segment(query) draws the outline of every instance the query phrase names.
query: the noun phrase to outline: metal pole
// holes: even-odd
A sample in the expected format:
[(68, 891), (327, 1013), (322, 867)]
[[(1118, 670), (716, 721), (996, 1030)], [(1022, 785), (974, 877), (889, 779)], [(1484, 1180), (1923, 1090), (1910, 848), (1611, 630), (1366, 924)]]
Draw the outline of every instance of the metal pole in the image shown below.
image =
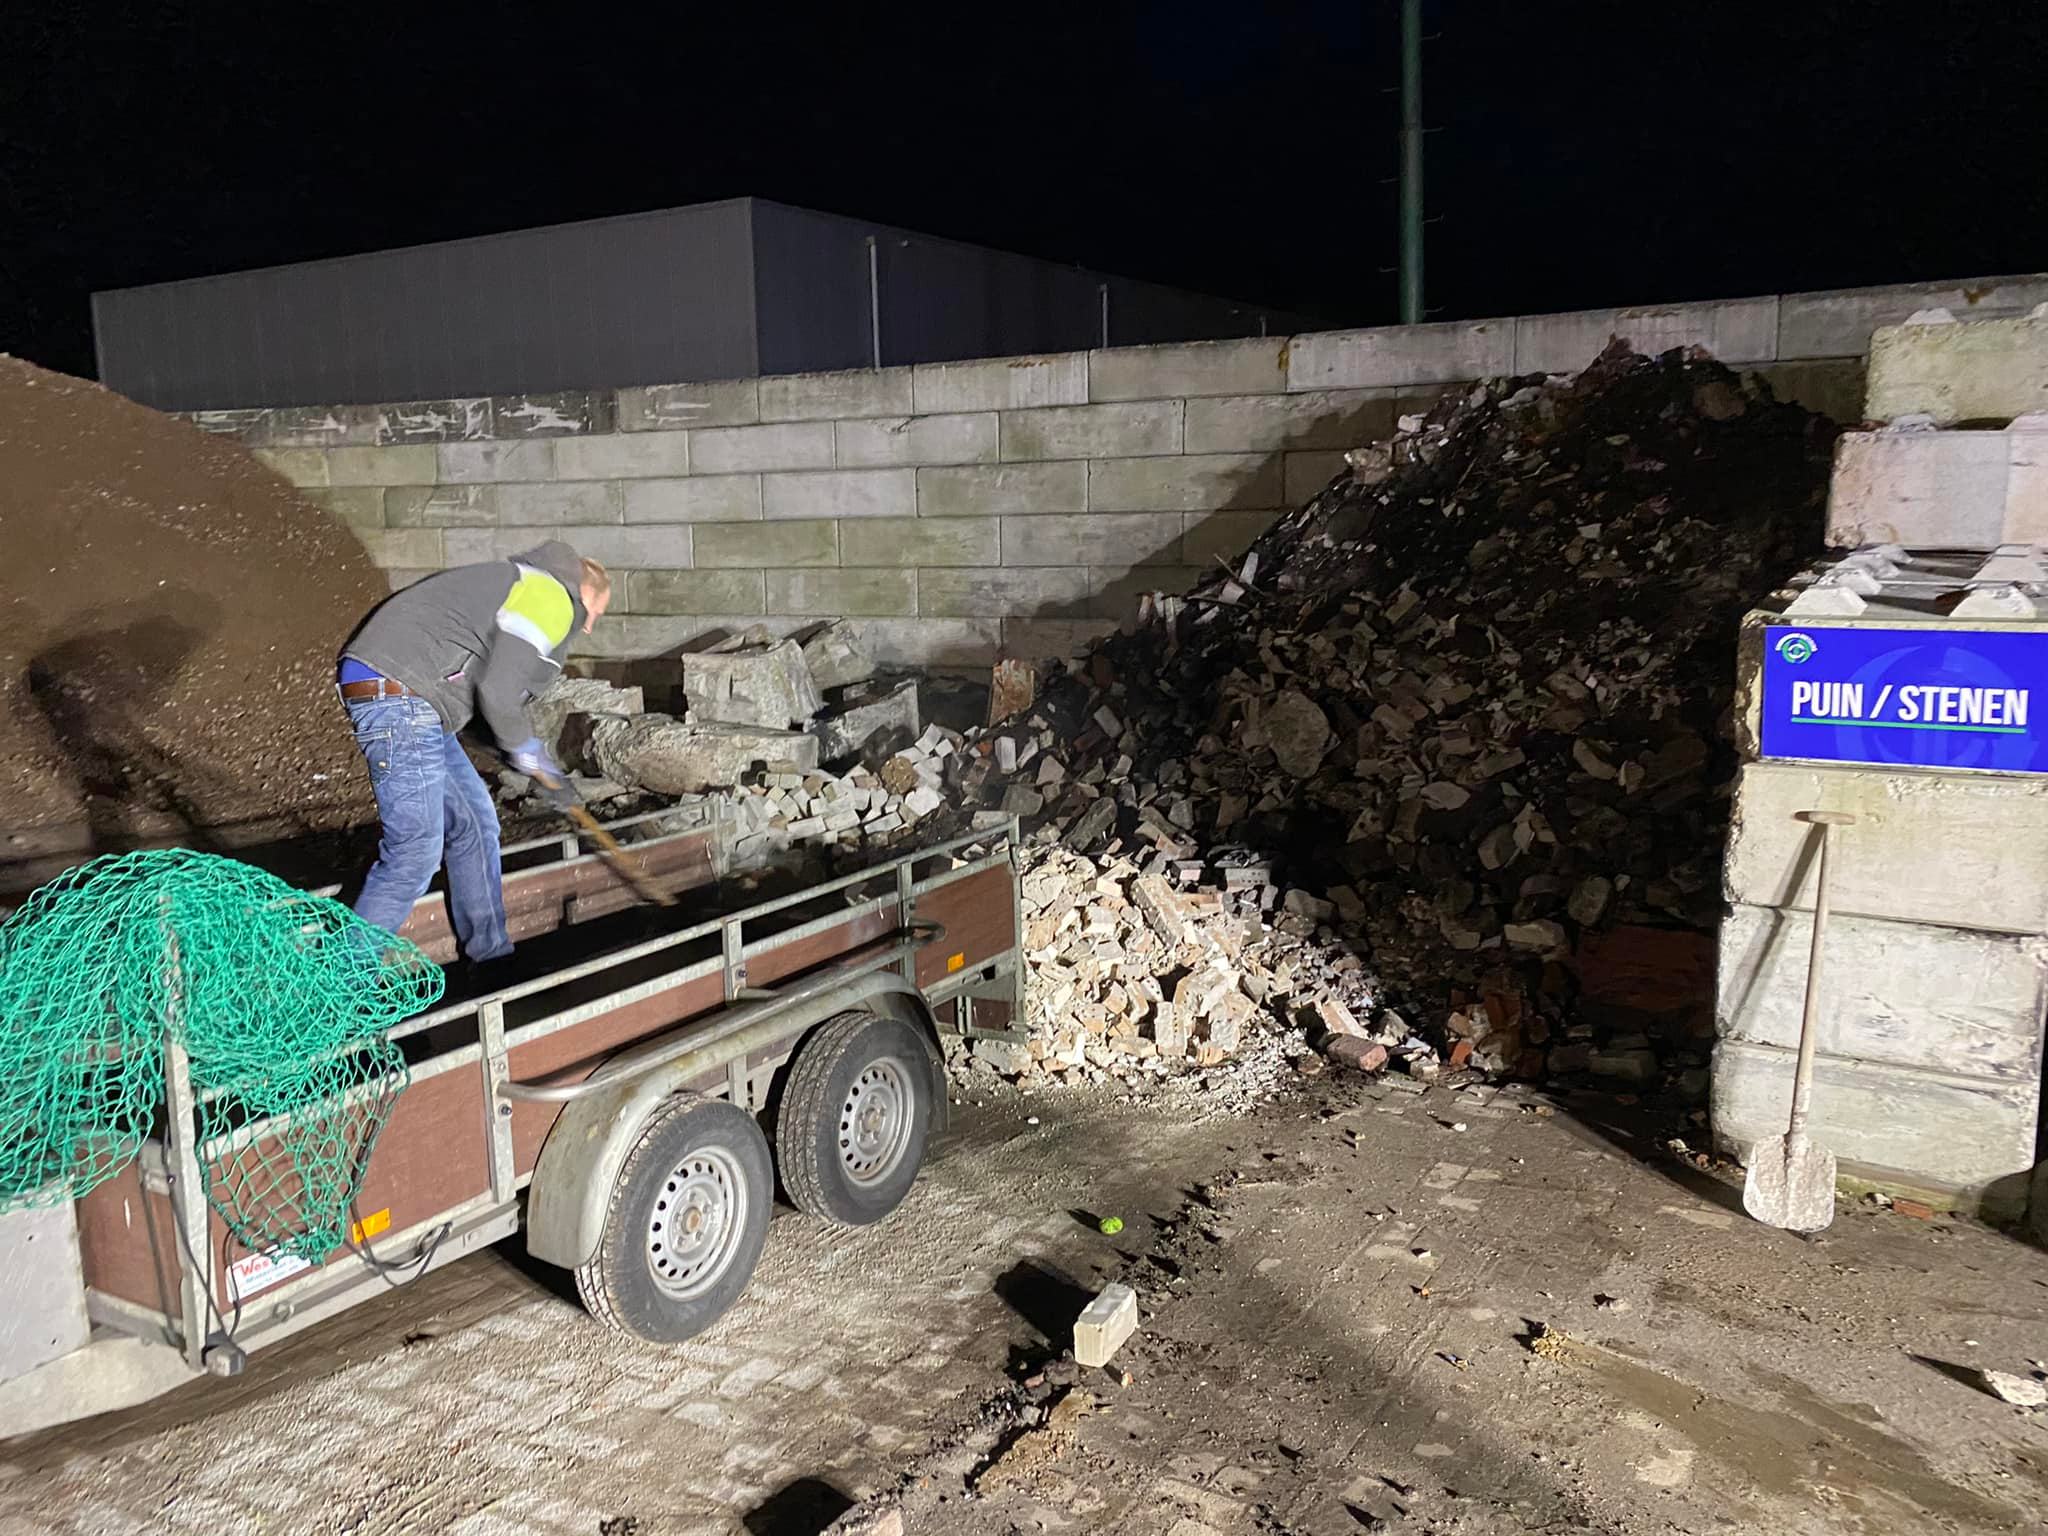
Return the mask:
[(1099, 347), (1108, 348), (1110, 344), (1110, 288), (1107, 282), (1099, 284)]
[(1423, 163), (1421, 36), (1421, 0), (1402, 0), (1401, 23), (1402, 51), (1401, 96), (1402, 100), (1400, 198), (1400, 317), (1403, 324), (1419, 324), (1424, 318)]
[(870, 296), (871, 348), (872, 368), (878, 371), (883, 367), (882, 354), (881, 307), (879, 276), (879, 257), (877, 236), (867, 236), (868, 268)]

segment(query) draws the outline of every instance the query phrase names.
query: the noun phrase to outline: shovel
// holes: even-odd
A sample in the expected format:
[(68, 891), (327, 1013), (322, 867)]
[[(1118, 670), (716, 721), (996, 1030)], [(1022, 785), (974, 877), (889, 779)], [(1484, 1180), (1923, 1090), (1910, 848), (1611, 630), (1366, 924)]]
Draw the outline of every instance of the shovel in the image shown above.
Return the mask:
[(1856, 822), (1852, 813), (1813, 810), (1797, 814), (1796, 819), (1818, 827), (1820, 840), (1811, 944), (1788, 1129), (1784, 1136), (1756, 1143), (1751, 1152), (1744, 1192), (1744, 1207), (1757, 1221), (1795, 1232), (1817, 1232), (1829, 1226), (1835, 1211), (1836, 1158), (1832, 1152), (1809, 1141), (1805, 1130), (1817, 1040), (1817, 1018), (1824, 935), (1829, 913), (1828, 859), (1831, 829)]
[[(564, 813), (578, 828), (580, 832), (596, 843), (606, 860), (623, 881), (643, 899), (668, 908), (676, 904), (676, 897), (659, 886), (636, 857), (623, 848), (581, 802), (564, 807)], [(547, 774), (535, 776), (544, 788), (556, 789), (561, 783)]]

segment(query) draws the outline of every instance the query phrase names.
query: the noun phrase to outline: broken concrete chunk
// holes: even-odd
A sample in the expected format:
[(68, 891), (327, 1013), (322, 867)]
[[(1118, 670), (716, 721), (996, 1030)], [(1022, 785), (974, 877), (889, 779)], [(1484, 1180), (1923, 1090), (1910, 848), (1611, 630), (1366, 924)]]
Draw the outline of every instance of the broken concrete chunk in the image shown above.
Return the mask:
[(1317, 771), (1330, 745), (1331, 735), (1328, 719), (1323, 710), (1299, 690), (1289, 688), (1283, 691), (1262, 713), (1260, 723), (1283, 771), (1298, 779), (1310, 778)]
[(683, 684), (691, 724), (753, 725), (779, 729), (808, 722), (822, 708), (822, 700), (800, 647), (785, 639), (766, 646), (747, 645), (683, 655)]
[(876, 666), (862, 644), (852, 624), (842, 618), (823, 625), (802, 643), (802, 655), (816, 689), (826, 691), (865, 681), (875, 675)]
[(602, 680), (562, 675), (527, 705), (528, 720), (550, 756), (561, 762), (563, 728), (570, 715), (579, 714), (628, 716), (644, 713), (643, 689), (636, 687), (616, 687)]
[(803, 733), (730, 725), (697, 725), (654, 714), (597, 720), (590, 731), (582, 754), (604, 777), (617, 783), (662, 794), (682, 794), (738, 785), (755, 763), (788, 759), (809, 770), (817, 765), (817, 740)]
[(879, 756), (877, 749), (897, 750), (915, 740), (921, 729), (917, 683), (909, 678), (881, 697), (824, 714), (811, 727), (819, 740), (821, 761), (838, 762), (856, 755), (872, 752)]

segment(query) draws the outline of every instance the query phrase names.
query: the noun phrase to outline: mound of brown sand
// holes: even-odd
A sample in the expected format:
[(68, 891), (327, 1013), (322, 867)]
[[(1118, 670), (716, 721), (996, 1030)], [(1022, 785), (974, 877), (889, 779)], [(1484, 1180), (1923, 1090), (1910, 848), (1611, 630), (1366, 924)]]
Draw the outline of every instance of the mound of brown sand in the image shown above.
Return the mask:
[(91, 384), (0, 355), (0, 835), (0, 863), (61, 849), (89, 852), (166, 839), (235, 845), (350, 825), (371, 814), (366, 781), (332, 690), (334, 654), (350, 630), (388, 588), (353, 537), (244, 449)]

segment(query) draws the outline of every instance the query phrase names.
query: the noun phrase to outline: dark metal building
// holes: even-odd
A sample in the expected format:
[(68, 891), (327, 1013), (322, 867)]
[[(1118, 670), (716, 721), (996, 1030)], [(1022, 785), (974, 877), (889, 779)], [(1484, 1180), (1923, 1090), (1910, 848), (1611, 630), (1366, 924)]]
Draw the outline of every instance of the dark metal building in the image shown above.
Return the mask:
[(160, 410), (437, 399), (741, 377), (1305, 330), (1300, 316), (757, 199), (743, 199), (93, 294), (99, 378), (112, 389)]

